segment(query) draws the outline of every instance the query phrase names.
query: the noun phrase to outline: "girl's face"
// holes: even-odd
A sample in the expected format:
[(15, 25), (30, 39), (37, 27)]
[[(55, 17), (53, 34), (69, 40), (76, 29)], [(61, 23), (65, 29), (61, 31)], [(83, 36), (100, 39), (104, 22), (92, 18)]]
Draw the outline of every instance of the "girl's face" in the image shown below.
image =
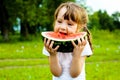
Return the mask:
[(59, 33), (66, 34), (66, 35), (73, 34), (77, 32), (77, 23), (71, 20), (64, 19), (64, 14), (65, 14), (67, 10), (64, 6), (63, 8), (61, 8), (59, 12), (56, 20), (55, 21), (54, 27), (54, 31)]

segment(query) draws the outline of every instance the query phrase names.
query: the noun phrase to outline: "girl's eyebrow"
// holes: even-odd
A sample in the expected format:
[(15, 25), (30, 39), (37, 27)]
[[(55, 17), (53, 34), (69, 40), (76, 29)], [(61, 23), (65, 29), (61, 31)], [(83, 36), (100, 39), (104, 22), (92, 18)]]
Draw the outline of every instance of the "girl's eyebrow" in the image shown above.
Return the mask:
[(76, 21), (74, 21), (70, 19), (70, 20), (67, 21), (73, 23)]
[(64, 20), (61, 18), (57, 18), (57, 20)]

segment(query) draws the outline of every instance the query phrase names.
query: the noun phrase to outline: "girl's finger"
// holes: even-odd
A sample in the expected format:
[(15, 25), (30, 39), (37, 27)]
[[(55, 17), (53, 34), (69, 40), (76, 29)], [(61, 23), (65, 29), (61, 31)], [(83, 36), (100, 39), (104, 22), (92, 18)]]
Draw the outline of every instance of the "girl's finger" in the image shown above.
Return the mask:
[(49, 48), (52, 49), (54, 42), (55, 41), (51, 41)]
[(57, 51), (59, 47), (59, 45), (57, 45), (54, 50)]
[(82, 36), (81, 41), (82, 42), (85, 40)]
[(50, 41), (50, 39), (48, 39), (46, 45), (48, 47), (49, 47)]
[(85, 46), (87, 42), (87, 35), (83, 40), (83, 45)]
[(74, 41), (73, 40), (71, 41), (73, 46), (76, 47), (76, 45)]
[(46, 42), (46, 38), (44, 38), (44, 45)]
[(80, 37), (78, 40), (78, 46), (80, 46), (82, 41), (82, 39)]
[(87, 41), (87, 36), (85, 36), (85, 41)]
[(83, 37), (81, 39), (81, 45), (84, 45), (85, 41)]

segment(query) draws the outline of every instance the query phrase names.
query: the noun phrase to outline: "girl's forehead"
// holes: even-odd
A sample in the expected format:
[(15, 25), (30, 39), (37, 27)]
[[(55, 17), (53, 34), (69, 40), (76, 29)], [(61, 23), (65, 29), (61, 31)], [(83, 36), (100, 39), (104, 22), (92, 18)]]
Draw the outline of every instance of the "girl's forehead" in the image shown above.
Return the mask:
[(62, 7), (58, 13), (58, 14), (57, 18), (61, 18), (65, 16), (64, 15), (67, 11), (66, 7)]
[(61, 19), (68, 20), (72, 21), (77, 22), (77, 17), (76, 19), (75, 10), (74, 12), (73, 8), (65, 6), (62, 6), (64, 7), (60, 7), (62, 8), (58, 10), (58, 16), (57, 14), (56, 19)]

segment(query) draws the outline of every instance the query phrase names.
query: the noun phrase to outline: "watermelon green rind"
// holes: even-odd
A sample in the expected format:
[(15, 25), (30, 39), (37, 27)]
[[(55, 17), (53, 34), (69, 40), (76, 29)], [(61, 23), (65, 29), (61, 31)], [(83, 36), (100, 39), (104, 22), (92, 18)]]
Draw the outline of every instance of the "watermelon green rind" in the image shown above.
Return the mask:
[[(72, 41), (67, 41), (63, 42), (55, 41), (53, 45), (53, 49), (54, 48), (58, 45), (59, 45), (59, 47), (57, 51), (60, 52), (68, 52), (66, 53), (71, 52), (73, 51), (73, 46), (71, 42)], [(74, 42), (77, 43), (77, 41)]]
[(45, 38), (46, 38), (54, 41), (53, 48), (54, 48), (58, 45), (59, 45), (58, 52), (64, 52), (65, 53), (72, 52), (74, 47), (73, 46), (71, 42), (71, 40), (74, 40), (77, 45), (77, 42), (78, 44), (77, 39), (81, 39), (79, 38), (86, 36), (87, 33), (85, 32), (79, 32), (82, 33), (82, 37), (81, 35), (76, 37), (73, 39), (74, 38), (70, 39), (66, 39), (62, 38), (64, 39), (59, 38), (61, 39), (56, 39), (52, 37), (50, 37), (45, 33), (53, 33), (51, 32), (43, 32), (41, 33), (44, 39)]

